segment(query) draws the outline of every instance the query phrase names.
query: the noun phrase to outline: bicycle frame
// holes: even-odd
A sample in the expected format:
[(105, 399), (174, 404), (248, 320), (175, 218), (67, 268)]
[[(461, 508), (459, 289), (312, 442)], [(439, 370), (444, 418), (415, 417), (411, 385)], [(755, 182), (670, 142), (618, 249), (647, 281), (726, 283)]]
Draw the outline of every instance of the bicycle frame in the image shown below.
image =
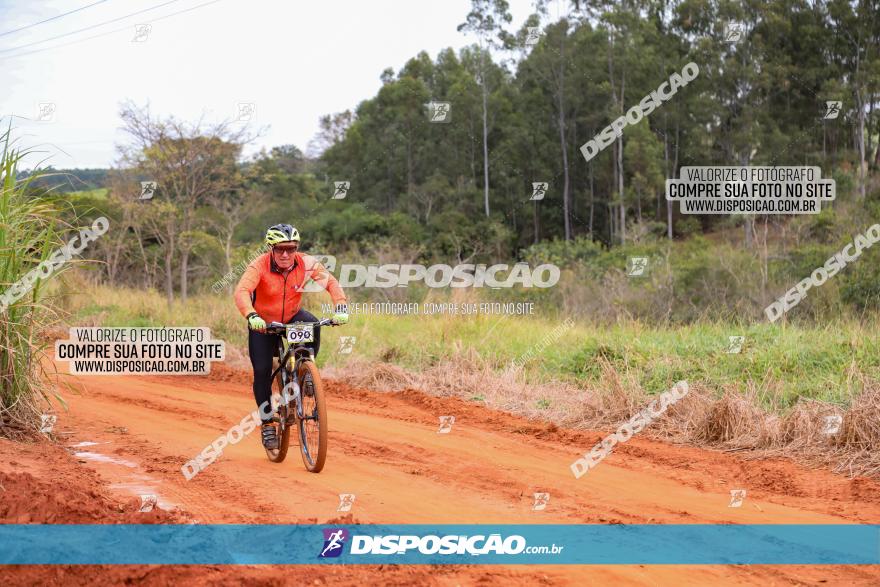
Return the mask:
[[(279, 335), (280, 339), (279, 346), (279, 366), (271, 372), (270, 381), (274, 381), (280, 370), (282, 382), (282, 391), (289, 383), (284, 369), (293, 354), (294, 363), (291, 375), (296, 379), (302, 361), (314, 361), (313, 351), (304, 344), (293, 345), (288, 341), (282, 329), (289, 325), (274, 322), (269, 326), (275, 330), (280, 330)], [(296, 407), (296, 416), (299, 418), (303, 417), (299, 381), (296, 381), (296, 395), (293, 399)], [(314, 328), (318, 329), (322, 326), (332, 324), (331, 319), (324, 319), (317, 322), (313, 322)], [(289, 399), (281, 398), (287, 401), (289, 406)]]
[[(288, 374), (296, 379), (300, 365), (305, 360), (313, 360), (312, 350), (302, 345), (294, 347), (290, 343), (283, 335), (279, 344), (279, 365), (272, 373), (270, 377), (270, 381), (274, 381), (280, 370), (281, 374), (282, 391), (284, 390), (290, 382), (288, 379)], [(293, 399), (296, 407), (296, 413), (298, 417), (302, 416), (302, 408), (299, 383), (297, 380), (296, 393)], [(292, 355), (295, 358), (293, 367), (290, 371), (285, 369)], [(290, 399), (281, 397), (288, 402), (288, 406)]]

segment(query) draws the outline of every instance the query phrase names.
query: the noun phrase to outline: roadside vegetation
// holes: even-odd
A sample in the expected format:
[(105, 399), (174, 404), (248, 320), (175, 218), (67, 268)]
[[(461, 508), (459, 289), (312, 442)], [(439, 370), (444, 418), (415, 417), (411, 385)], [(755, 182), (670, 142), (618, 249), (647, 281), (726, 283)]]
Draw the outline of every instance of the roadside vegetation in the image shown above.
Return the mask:
[[(38, 279), (32, 290), (8, 305), (0, 300), (0, 434), (13, 437), (21, 437), (35, 432), (41, 420), (39, 417), (51, 395), (57, 397), (44, 376), (43, 365), (47, 343), (39, 334), (56, 319), (50, 307), (43, 304), (45, 284)], [(31, 194), (30, 183), (40, 174), (33, 174), (24, 179), (19, 179), (17, 174), (19, 162), (27, 153), (16, 147), (9, 129), (0, 134), (0, 282), (3, 286), (0, 294), (6, 293), (8, 287), (49, 256), (59, 242), (57, 231), (57, 210), (44, 198)]]
[[(416, 372), (465, 357), (479, 357), (481, 366), (499, 375), (517, 366), (528, 383), (562, 382), (597, 387), (608, 367), (648, 393), (659, 393), (683, 378), (721, 392), (757, 391), (762, 407), (780, 412), (790, 408), (801, 398), (820, 400), (844, 406), (863, 390), (863, 378), (880, 380), (880, 339), (873, 335), (875, 322), (833, 319), (823, 324), (783, 326), (759, 323), (749, 325), (707, 320), (681, 325), (652, 325), (635, 319), (610, 325), (575, 319), (568, 328), (560, 318), (545, 316), (424, 316), (355, 315), (346, 327), (323, 329), (320, 365), (344, 368), (351, 358), (388, 363)], [(82, 285), (68, 306), (72, 323), (81, 326), (210, 326), (215, 337), (225, 340), (246, 363), (246, 326), (228, 296), (200, 295), (169, 311), (159, 293)], [(353, 336), (357, 339), (350, 354), (340, 352), (339, 336)], [(311, 311), (320, 314), (321, 295), (310, 294)], [(744, 336), (741, 346), (731, 344), (730, 337)], [(480, 303), (476, 297), (448, 301)]]

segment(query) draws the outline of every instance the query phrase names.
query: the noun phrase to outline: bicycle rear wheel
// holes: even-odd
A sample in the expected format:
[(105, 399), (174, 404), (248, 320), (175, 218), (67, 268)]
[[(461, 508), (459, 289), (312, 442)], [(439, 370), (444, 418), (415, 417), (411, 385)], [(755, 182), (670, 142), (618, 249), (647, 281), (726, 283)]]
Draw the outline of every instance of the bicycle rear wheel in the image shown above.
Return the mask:
[(298, 414), (297, 423), (299, 431), (301, 454), (304, 465), (309, 472), (318, 473), (323, 469), (326, 459), (328, 443), (328, 428), (324, 389), (317, 367), (313, 361), (305, 360), (300, 363), (298, 375), (301, 390), (302, 410), (301, 415)]
[(288, 420), (291, 407), (289, 401), (285, 401), (284, 394), (284, 386), (282, 378), (282, 372), (280, 369), (277, 375), (273, 382), (273, 392), (271, 398), (273, 416), (278, 419), (276, 426), (278, 441), (278, 449), (272, 449), (264, 448), (270, 461), (279, 463), (284, 461), (288, 452), (290, 437), (291, 424)]

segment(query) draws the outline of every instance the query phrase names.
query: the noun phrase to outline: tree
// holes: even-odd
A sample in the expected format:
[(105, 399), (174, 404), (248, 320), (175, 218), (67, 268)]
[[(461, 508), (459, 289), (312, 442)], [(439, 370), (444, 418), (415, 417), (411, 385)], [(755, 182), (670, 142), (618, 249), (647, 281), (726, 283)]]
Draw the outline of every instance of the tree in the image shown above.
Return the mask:
[[(538, 74), (545, 82), (550, 91), (556, 116), (554, 121), (557, 128), (563, 172), (563, 215), (564, 237), (567, 241), (572, 239), (571, 216), (571, 180), (567, 131), (569, 130), (569, 101), (566, 91), (566, 80), (567, 72), (571, 67), (571, 56), (567, 46), (570, 26), (569, 22), (570, 14), (565, 12), (557, 23), (547, 27), (545, 45), (539, 44), (534, 53), (536, 58), (528, 59), (528, 64), (535, 67)], [(547, 15), (547, 0), (539, 0), (536, 5), (539, 13)], [(536, 59), (540, 55), (540, 60)]]
[(873, 107), (874, 100), (869, 88), (876, 88), (880, 79), (880, 63), (878, 63), (878, 41), (880, 41), (880, 15), (875, 2), (868, 0), (832, 0), (828, 5), (828, 12), (831, 26), (841, 43), (837, 55), (844, 67), (845, 74), (854, 100), (856, 121), (855, 143), (859, 159), (858, 170), (859, 188), (859, 198), (864, 201), (866, 194), (867, 173), (866, 156), (866, 137), (867, 115), (869, 104)]
[(122, 106), (120, 114), (124, 124), (124, 130), (133, 141), (121, 147), (122, 161), (157, 183), (167, 202), (174, 210), (168, 209), (161, 222), (155, 224), (165, 248), (166, 297), (170, 307), (174, 297), (172, 267), (175, 254), (179, 254), (180, 284), (181, 299), (186, 302), (188, 294), (189, 261), (196, 234), (196, 207), (208, 204), (208, 198), (231, 190), (241, 185), (241, 177), (237, 162), (244, 144), (250, 140), (249, 130), (244, 126), (235, 128), (230, 120), (208, 126), (201, 120), (194, 124), (189, 124), (170, 117), (164, 120), (151, 116), (148, 106), (141, 108), (128, 101)]
[(489, 49), (497, 48), (510, 38), (502, 27), (512, 20), (509, 10), (509, 6), (507, 0), (472, 0), (472, 9), (466, 18), (466, 22), (459, 25), (458, 31), (472, 32), (477, 34), (479, 42), (479, 69), (477, 75), (482, 94), (482, 125), (484, 202), (486, 218), (490, 216), (489, 193), (488, 108), (489, 90), (487, 76), (487, 67), (485, 62)]
[(651, 131), (646, 121), (627, 129), (628, 139), (625, 149), (625, 154), (631, 175), (631, 185), (635, 194), (637, 223), (642, 224), (642, 195), (657, 196), (656, 203), (658, 213), (660, 206), (660, 198), (664, 185), (662, 167), (662, 146), (657, 138)]
[(320, 118), (319, 123), (320, 130), (310, 142), (307, 148), (308, 153), (310, 157), (319, 157), (329, 148), (339, 143), (343, 140), (348, 129), (354, 121), (354, 115), (350, 110), (346, 110), (340, 113), (325, 115)]

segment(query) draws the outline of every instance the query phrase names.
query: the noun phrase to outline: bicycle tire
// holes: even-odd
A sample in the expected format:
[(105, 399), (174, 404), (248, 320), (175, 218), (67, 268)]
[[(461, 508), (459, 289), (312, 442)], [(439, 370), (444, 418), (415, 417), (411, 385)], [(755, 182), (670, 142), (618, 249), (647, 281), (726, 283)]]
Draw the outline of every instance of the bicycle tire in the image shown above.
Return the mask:
[[(311, 473), (319, 473), (325, 465), (328, 446), (328, 424), (324, 390), (318, 369), (314, 362), (310, 360), (305, 360), (300, 363), (298, 375), (302, 405), (302, 412), (306, 419), (297, 417), (297, 425), (300, 437), (300, 451), (305, 468)], [(307, 429), (310, 422), (315, 422), (317, 430)], [(309, 383), (312, 387), (313, 394), (309, 395), (307, 391)]]

